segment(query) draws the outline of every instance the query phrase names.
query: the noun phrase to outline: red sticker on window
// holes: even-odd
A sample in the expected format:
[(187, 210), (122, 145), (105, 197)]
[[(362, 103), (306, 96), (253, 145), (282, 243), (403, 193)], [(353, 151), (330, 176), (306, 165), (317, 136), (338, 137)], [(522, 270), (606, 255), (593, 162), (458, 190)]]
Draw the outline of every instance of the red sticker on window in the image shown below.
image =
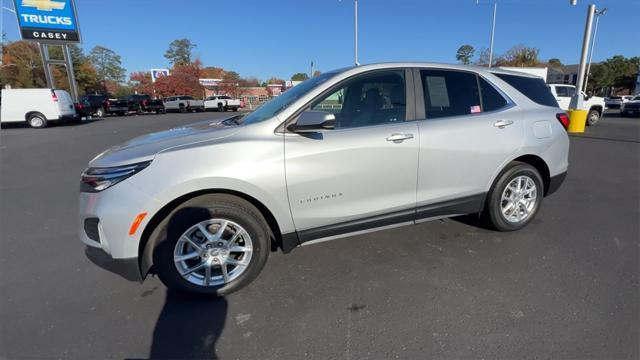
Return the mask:
[(471, 106), (470, 108), (470, 112), (473, 113), (480, 113), (481, 111), (481, 107), (477, 105), (475, 106)]

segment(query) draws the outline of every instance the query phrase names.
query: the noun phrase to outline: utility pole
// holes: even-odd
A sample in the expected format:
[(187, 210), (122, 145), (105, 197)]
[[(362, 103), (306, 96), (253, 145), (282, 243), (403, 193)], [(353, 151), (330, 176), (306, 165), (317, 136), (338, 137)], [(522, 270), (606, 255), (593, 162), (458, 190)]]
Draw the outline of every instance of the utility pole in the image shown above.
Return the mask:
[(594, 4), (590, 4), (588, 8), (584, 34), (578, 74), (576, 85), (576, 90), (570, 102), (570, 109), (582, 109), (584, 99), (582, 95), (582, 90), (584, 86), (587, 58), (591, 38), (593, 23), (593, 18), (596, 11), (596, 7)]
[(496, 22), (497, 6), (497, 2), (498, 1), (494, 0), (493, 12), (492, 25), (491, 32), (490, 45), (489, 64), (489, 68), (493, 67), (492, 66), (493, 57), (494, 41), (495, 28)]
[(314, 73), (314, 63), (315, 62), (311, 61), (310, 74), (309, 78), (312, 78)]
[(360, 65), (358, 57), (358, 0), (354, 0), (354, 47), (355, 61), (355, 65), (358, 66)]
[(586, 93), (587, 92), (587, 88), (588, 82), (590, 76), (590, 72), (592, 61), (593, 55), (595, 48), (595, 44), (598, 28), (598, 24), (600, 16), (605, 15), (607, 11), (609, 9), (605, 8), (595, 13), (596, 19), (594, 28), (592, 41), (591, 43), (589, 59), (587, 68), (586, 73), (586, 77), (583, 91)]

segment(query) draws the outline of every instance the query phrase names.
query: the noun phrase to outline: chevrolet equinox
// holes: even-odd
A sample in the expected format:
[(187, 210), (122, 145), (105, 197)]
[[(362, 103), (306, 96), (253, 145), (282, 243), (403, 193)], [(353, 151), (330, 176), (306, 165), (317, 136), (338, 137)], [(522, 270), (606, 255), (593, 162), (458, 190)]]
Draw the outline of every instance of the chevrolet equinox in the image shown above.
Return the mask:
[(286, 253), (299, 246), (371, 231), (466, 214), (476, 214), (497, 231), (513, 231), (525, 227), (539, 212), (543, 198), (558, 189), (567, 173), (569, 144), (566, 128), (569, 122), (541, 78), (499, 69), (423, 63), (386, 63), (347, 68), (321, 74), (298, 85), (259, 107), (256, 111), (218, 121), (206, 121), (139, 137), (107, 150), (93, 159), (81, 176), (80, 233), (89, 260), (130, 280), (141, 281), (150, 273), (156, 274), (168, 288), (205, 294), (226, 295), (247, 285), (261, 273), (270, 252), (279, 249)]

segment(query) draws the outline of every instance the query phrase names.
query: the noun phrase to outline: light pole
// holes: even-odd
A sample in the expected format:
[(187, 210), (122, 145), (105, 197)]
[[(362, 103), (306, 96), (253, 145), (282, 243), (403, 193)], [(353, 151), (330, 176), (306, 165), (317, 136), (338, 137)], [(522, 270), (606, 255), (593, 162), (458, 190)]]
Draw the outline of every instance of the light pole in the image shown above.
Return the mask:
[(355, 61), (355, 65), (358, 66), (360, 65), (358, 57), (358, 0), (354, 0), (354, 49)]
[[(488, 67), (492, 67), (493, 55), (494, 42), (495, 28), (496, 23), (497, 7), (497, 0), (494, 0), (493, 6), (493, 10), (492, 23), (490, 37), (489, 61)], [(476, 4), (479, 4), (479, 0), (476, 0)]]
[(593, 36), (591, 44), (589, 59), (587, 68), (586, 73), (586, 77), (583, 91), (586, 93), (587, 91), (587, 87), (590, 74), (590, 70), (592, 62), (593, 55), (595, 47), (596, 35), (597, 37), (598, 24), (600, 16), (605, 15), (608, 9), (604, 7), (604, 9), (595, 12), (596, 19), (595, 23)]
[(584, 34), (578, 74), (576, 85), (576, 90), (570, 102), (570, 109), (575, 109), (579, 110), (582, 109), (584, 99), (582, 95), (582, 91), (585, 77), (587, 57), (591, 38), (593, 22), (593, 18), (596, 11), (596, 8), (594, 4), (590, 4), (588, 8)]

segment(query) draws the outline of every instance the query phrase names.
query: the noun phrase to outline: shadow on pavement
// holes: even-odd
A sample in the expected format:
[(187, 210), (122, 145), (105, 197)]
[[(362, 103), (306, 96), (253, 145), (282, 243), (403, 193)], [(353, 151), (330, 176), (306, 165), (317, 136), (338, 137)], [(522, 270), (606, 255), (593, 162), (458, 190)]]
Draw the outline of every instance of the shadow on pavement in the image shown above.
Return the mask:
[(228, 304), (224, 298), (215, 298), (198, 295), (192, 295), (168, 291), (166, 295), (166, 300), (154, 330), (150, 355), (150, 359), (217, 359), (215, 345), (224, 327)]

